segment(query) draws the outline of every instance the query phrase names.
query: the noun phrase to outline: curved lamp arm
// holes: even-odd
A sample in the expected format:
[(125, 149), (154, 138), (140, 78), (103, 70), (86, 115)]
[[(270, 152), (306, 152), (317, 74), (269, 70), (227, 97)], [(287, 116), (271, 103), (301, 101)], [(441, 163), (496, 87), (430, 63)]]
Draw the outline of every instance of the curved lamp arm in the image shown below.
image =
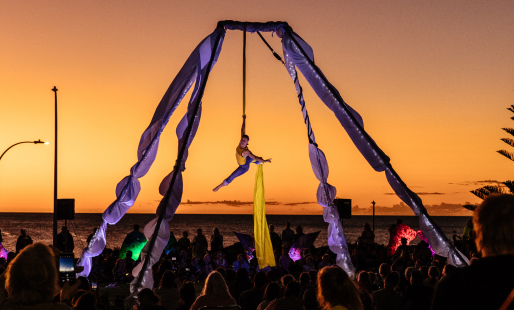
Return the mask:
[(12, 145), (4, 151), (0, 157), (0, 160), (8, 150), (17, 145), (25, 143), (43, 144), (49, 144), (49, 142), (44, 142), (39, 139), (40, 140), (34, 141), (24, 141), (16, 143)]

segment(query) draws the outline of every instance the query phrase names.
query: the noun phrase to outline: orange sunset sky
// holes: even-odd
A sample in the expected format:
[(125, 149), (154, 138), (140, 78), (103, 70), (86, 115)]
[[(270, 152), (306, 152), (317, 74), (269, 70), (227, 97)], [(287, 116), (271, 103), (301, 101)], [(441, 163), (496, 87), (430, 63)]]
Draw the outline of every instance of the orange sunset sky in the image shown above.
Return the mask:
[[(514, 103), (514, 1), (117, 1), (1, 1), (0, 9), (0, 152), (19, 141), (43, 139), (51, 145), (22, 144), (11, 149), (0, 161), (0, 212), (53, 212), (54, 103), (52, 87), (57, 85), (59, 105), (59, 198), (76, 198), (76, 212), (103, 212), (115, 198), (116, 185), (136, 162), (137, 145), (163, 94), (189, 55), (199, 42), (214, 30), (218, 21), (228, 19), (246, 21), (286, 21), (313, 48), (316, 63), (349, 104), (363, 116), (366, 131), (390, 158), (393, 166), (408, 186), (438, 215), (452, 214), (471, 215), (457, 205), (481, 202), (469, 192), (492, 181), (511, 180), (514, 164), (495, 151), (511, 148), (499, 139), (509, 135), (500, 128), (514, 126), (508, 107)], [(249, 35), (247, 41), (247, 132), (251, 136), (250, 147), (255, 154), (274, 160), (263, 167), (268, 214), (319, 214), (322, 208), (315, 203), (318, 183), (310, 167), (307, 136), (293, 83), (284, 67), (275, 59), (256, 34)], [(240, 132), (242, 108), (242, 31), (227, 31), (219, 61), (211, 73), (204, 97), (201, 123), (186, 164), (183, 201), (206, 202), (202, 204), (181, 204), (177, 213), (252, 213), (252, 204), (224, 203), (206, 203), (225, 200), (249, 202), (253, 199), (255, 168), (215, 194), (211, 190), (237, 167), (234, 155)], [(338, 197), (351, 198), (362, 214), (370, 214), (372, 199), (384, 210), (400, 204), (382, 173), (375, 172), (359, 153), (333, 115), (315, 95), (305, 80), (300, 76), (311, 121), (320, 148), (325, 152), (330, 168), (328, 182), (338, 188)], [(171, 170), (177, 155), (175, 128), (186, 109), (186, 99), (175, 112), (162, 136), (156, 161), (148, 174), (140, 179), (142, 189), (130, 213), (153, 213), (161, 198), (157, 186)], [(265, 37), (275, 50), (282, 54), (280, 39), (265, 32)]]

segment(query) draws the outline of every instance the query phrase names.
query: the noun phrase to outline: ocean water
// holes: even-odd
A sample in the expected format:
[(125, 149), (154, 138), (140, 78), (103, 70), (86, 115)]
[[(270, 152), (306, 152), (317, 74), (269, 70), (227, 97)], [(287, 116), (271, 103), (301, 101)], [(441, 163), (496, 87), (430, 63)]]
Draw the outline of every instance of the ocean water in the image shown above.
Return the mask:
[[(216, 226), (224, 237), (224, 245), (228, 246), (238, 241), (232, 231), (253, 235), (253, 215), (213, 215), (177, 214), (169, 224), (177, 239), (181, 237), (183, 231), (188, 231), (191, 241), (197, 229), (201, 228), (209, 240), (213, 230)], [(20, 234), (20, 229), (25, 228), (28, 234), (35, 242), (52, 243), (52, 213), (0, 213), (0, 228), (2, 232), (3, 246), (10, 251), (14, 251), (17, 238)], [(285, 227), (285, 223), (289, 221), (293, 230), (298, 226), (302, 226), (304, 233), (322, 231), (315, 243), (316, 247), (327, 245), (327, 226), (321, 215), (267, 215), (267, 223), (275, 225), (275, 231), (280, 234)], [(75, 256), (79, 257), (86, 244), (87, 236), (93, 232), (93, 228), (98, 226), (102, 223), (101, 214), (76, 213), (75, 220), (68, 221), (68, 228), (73, 236), (75, 243)], [(156, 214), (126, 214), (116, 225), (107, 227), (107, 248), (120, 247), (126, 235), (131, 231), (134, 224), (140, 224), (141, 230), (150, 220), (154, 218)], [(420, 229), (417, 216), (375, 216), (375, 233), (377, 243), (387, 244), (389, 240), (388, 227), (395, 222), (397, 218), (401, 218), (405, 224), (416, 230)], [(373, 216), (354, 216), (350, 219), (345, 219), (343, 225), (348, 243), (355, 243), (362, 232), (364, 223), (372, 224)], [(433, 216), (435, 222), (451, 240), (454, 229), (460, 235), (470, 217)], [(58, 221), (58, 232), (65, 221)], [(413, 245), (419, 242), (418, 238), (413, 241)]]

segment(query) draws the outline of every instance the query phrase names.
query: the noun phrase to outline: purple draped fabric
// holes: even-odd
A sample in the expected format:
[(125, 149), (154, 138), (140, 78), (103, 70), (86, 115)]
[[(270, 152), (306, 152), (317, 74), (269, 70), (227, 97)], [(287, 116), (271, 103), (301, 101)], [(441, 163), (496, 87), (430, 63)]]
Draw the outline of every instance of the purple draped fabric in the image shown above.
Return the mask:
[[(89, 244), (84, 250), (77, 264), (84, 267), (84, 271), (78, 275), (83, 276), (88, 276), (92, 266), (92, 258), (100, 254), (106, 246), (106, 232), (107, 224), (113, 225), (117, 223), (134, 203), (140, 191), (140, 185), (138, 179), (147, 173), (155, 159), (161, 134), (171, 116), (195, 81), (199, 85), (202, 80), (207, 69), (211, 69), (215, 63), (220, 52), (225, 32), (224, 29), (217, 28), (214, 32), (201, 41), (189, 57), (173, 81), (160, 102), (147, 129), (143, 132), (138, 149), (138, 162), (130, 169), (130, 175), (124, 178), (116, 187), (116, 194), (117, 198), (107, 209), (103, 214), (103, 222)], [(180, 175), (173, 190), (172, 201), (168, 203), (178, 205), (177, 198), (182, 196), (182, 179)], [(204, 68), (209, 62), (213, 45), (218, 41), (215, 59), (210, 68)], [(171, 218), (175, 211), (172, 207), (166, 210), (166, 218)], [(197, 117), (188, 109), (188, 120)], [(191, 96), (191, 103), (197, 94), (197, 86)], [(182, 130), (179, 140), (185, 129)], [(193, 135), (197, 132), (195, 128)], [(177, 133), (181, 130), (177, 129)], [(187, 151), (185, 157), (187, 158)]]
[[(467, 258), (455, 248), (448, 238), (429, 216), (418, 195), (411, 191), (394, 171), (387, 156), (377, 145), (364, 129), (362, 117), (345, 102), (332, 84), (330, 84), (319, 68), (314, 63), (314, 56), (312, 50), (308, 44), (290, 29), (286, 29), (282, 36), (284, 56), (290, 59), (302, 73), (318, 96), (335, 115), (352, 140), (355, 145), (371, 166), (377, 171), (385, 171), (388, 182), (396, 193), (413, 211), (419, 218), (420, 228), (434, 250), (437, 254), (448, 258), (448, 262), (458, 267), (468, 266), (469, 262)], [(337, 210), (324, 209), (324, 217), (338, 218)]]

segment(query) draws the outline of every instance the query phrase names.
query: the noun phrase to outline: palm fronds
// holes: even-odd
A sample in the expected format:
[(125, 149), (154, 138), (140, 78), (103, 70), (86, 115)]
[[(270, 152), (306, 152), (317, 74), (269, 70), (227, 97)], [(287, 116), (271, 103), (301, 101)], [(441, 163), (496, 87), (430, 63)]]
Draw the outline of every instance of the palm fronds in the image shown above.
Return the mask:
[(514, 161), (514, 154), (506, 151), (507, 150), (498, 150), (500, 151), (496, 151), (499, 153), (508, 158), (509, 158), (509, 159)]
[(484, 199), (491, 194), (496, 193), (500, 193), (500, 194), (504, 193), (504, 190), (502, 186), (500, 185), (488, 185), (481, 188), (479, 188), (470, 192), (476, 196), (482, 199)]
[(510, 180), (502, 183), (509, 189), (510, 193), (514, 194), (514, 181)]
[(514, 129), (512, 128), (502, 128), (503, 130), (514, 136)]

